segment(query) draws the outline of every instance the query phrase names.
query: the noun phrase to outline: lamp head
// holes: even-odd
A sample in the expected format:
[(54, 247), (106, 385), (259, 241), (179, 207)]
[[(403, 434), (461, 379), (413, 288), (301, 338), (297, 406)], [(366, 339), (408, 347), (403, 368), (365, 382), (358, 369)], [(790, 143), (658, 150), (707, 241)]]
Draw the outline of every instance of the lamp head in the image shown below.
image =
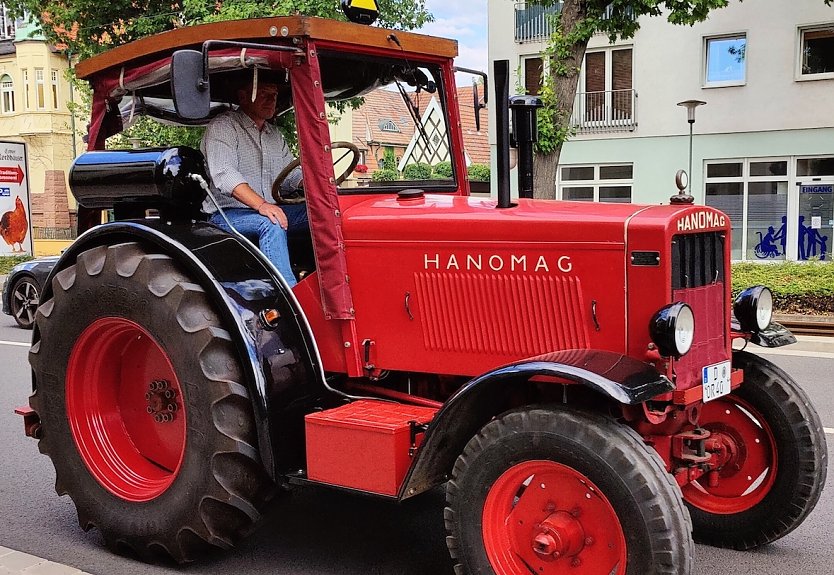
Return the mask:
[(695, 108), (702, 105), (706, 105), (706, 102), (698, 100), (687, 100), (676, 103), (679, 106), (685, 107), (687, 110), (687, 119), (689, 123), (695, 123)]

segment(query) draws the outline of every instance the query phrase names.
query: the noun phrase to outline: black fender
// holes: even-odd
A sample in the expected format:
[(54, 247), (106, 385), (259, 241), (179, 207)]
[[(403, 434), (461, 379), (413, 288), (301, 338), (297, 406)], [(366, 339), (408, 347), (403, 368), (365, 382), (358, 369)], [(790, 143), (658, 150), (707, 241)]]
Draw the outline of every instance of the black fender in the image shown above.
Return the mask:
[[(252, 246), (208, 223), (200, 222), (173, 224), (158, 220), (112, 222), (95, 227), (78, 238), (63, 254), (45, 282), (42, 297), (44, 301), (52, 296), (52, 279), (57, 272), (75, 263), (78, 254), (94, 247), (129, 242), (137, 242), (156, 252), (168, 255), (184, 268), (192, 282), (201, 285), (220, 315), (235, 344), (244, 371), (245, 381), (252, 401), (262, 463), (273, 480), (288, 470), (304, 467), (303, 415), (322, 403), (328, 392), (315, 341), (302, 309), (285, 282), (262, 260), (263, 256)], [(270, 308), (278, 309), (281, 318), (275, 329), (267, 329), (258, 318), (259, 311)]]
[(621, 404), (632, 405), (644, 402), (656, 396), (674, 390), (674, 384), (651, 365), (617, 353), (594, 350), (567, 350), (526, 359), (488, 372), (469, 381), (448, 400), (437, 413), (425, 432), (424, 438), (399, 493), (400, 500), (412, 497), (446, 480), (449, 472), (468, 441), (491, 419), (505, 410), (510, 395), (516, 388), (515, 383), (524, 382), (535, 376), (550, 376), (585, 386)]
[(761, 331), (751, 334), (750, 339), (751, 342), (761, 347), (770, 348), (780, 347), (796, 343), (796, 338), (789, 329), (776, 322), (771, 322), (767, 328)]

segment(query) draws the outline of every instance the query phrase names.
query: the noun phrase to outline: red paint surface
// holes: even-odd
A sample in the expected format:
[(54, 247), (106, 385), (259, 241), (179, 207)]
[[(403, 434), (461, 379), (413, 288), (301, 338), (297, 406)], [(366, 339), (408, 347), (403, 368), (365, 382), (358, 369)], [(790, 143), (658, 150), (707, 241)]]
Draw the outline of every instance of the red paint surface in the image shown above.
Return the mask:
[[(381, 494), (393, 496), (397, 494), (412, 460), (409, 451), (411, 446), (409, 420), (427, 424), (438, 410), (431, 408), (380, 401), (360, 400), (338, 408), (312, 414), (305, 416), (307, 448), (307, 473), (310, 480)], [(422, 440), (422, 434), (418, 434), (416, 444)]]
[[(116, 496), (131, 502), (148, 501), (162, 494), (174, 481), (182, 463), (186, 440), (186, 415), (178, 381), (168, 356), (150, 334), (139, 325), (122, 318), (109, 317), (97, 320), (85, 329), (74, 345), (68, 364), (66, 380), (66, 411), (72, 435), (81, 458), (94, 478), (105, 488)], [(179, 399), (179, 408), (173, 421), (158, 424), (147, 411), (148, 402), (145, 396), (153, 380), (166, 380)]]
[(625, 574), (627, 552), (624, 534), (616, 513), (604, 493), (583, 474), (572, 468), (550, 461), (537, 461), (520, 462), (503, 473), (489, 489), (484, 506), (482, 521), (484, 547), (493, 570), (503, 575), (525, 575), (531, 572), (552, 575), (564, 573), (595, 574)]

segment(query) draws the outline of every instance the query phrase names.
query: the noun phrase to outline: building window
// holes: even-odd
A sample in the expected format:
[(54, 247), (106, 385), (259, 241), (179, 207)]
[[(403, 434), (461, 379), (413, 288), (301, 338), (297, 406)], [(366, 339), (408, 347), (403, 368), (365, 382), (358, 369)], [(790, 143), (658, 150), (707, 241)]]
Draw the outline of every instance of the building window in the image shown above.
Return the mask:
[(35, 77), (36, 99), (38, 109), (45, 109), (45, 93), (44, 70), (40, 68), (35, 68)]
[(787, 218), (788, 196), (788, 159), (779, 158), (775, 159), (751, 159), (708, 162), (706, 166), (706, 205), (714, 207), (724, 212), (730, 217), (732, 230), (731, 259), (753, 261), (786, 259), (789, 229)]
[(14, 39), (16, 28), (16, 21), (12, 16), (10, 10), (3, 3), (0, 7), (0, 31), (0, 39)]
[(829, 25), (824, 28), (813, 28), (800, 30), (800, 69), (802, 77), (818, 77), (822, 75), (834, 74), (834, 25)]
[(588, 52), (585, 56), (579, 89), (574, 104), (572, 123), (581, 132), (610, 131), (614, 128), (631, 129), (636, 122), (635, 113), (635, 103), (636, 93), (633, 88), (632, 79), (632, 47), (619, 48)]
[(581, 201), (596, 201), (608, 203), (630, 203), (632, 198), (633, 172), (633, 164), (600, 165), (563, 166), (560, 170), (559, 187), (562, 200)]
[(744, 84), (746, 80), (746, 35), (741, 33), (736, 35), (709, 38), (705, 38), (705, 86), (723, 86)]
[(523, 59), (523, 67), (524, 89), (526, 94), (531, 95), (538, 95), (542, 86), (543, 66), (543, 59), (540, 57), (527, 57)]
[(53, 109), (58, 110), (58, 91), (59, 87), (58, 78), (58, 70), (52, 70), (51, 73), (52, 100), (53, 104)]
[(0, 79), (0, 100), (2, 100), (2, 113), (13, 113), (15, 110), (14, 91), (14, 87), (12, 79), (9, 75), (3, 75)]
[(31, 110), (30, 95), (30, 85), (28, 69), (23, 69), (23, 86), (25, 105), (26, 110)]

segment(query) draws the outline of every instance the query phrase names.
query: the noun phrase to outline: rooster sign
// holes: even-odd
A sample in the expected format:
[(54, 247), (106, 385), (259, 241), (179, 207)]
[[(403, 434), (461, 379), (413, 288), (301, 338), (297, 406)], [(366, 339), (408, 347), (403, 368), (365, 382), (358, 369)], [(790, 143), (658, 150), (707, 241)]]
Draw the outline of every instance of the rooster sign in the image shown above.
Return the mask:
[(31, 225), (31, 220), (29, 212), (29, 188), (26, 168), (27, 164), (25, 144), (17, 142), (0, 142), (0, 238), (0, 255), (15, 255), (25, 253), (32, 254)]

